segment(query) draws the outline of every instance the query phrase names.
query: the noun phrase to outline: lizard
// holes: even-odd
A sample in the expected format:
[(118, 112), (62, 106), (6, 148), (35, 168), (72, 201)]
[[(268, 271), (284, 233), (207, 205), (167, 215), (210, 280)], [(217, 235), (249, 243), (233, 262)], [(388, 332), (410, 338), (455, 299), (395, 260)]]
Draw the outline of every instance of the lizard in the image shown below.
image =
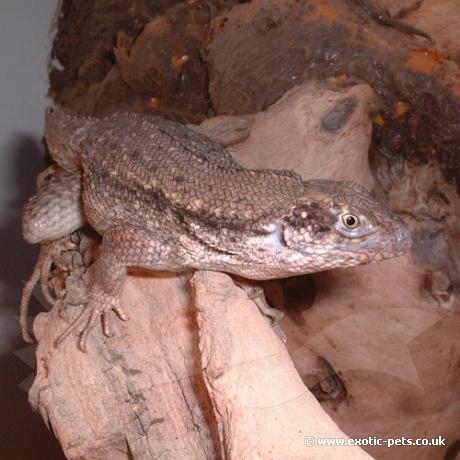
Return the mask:
[(44, 249), (21, 300), (21, 325), (24, 338), (31, 341), (26, 325), (27, 309), (32, 287), (50, 266), (49, 246), (87, 223), (102, 236), (100, 254), (95, 263), (95, 280), (87, 294), (87, 301), (80, 314), (58, 339), (59, 343), (86, 322), (80, 337), (80, 348), (85, 349), (89, 327), (102, 319), (103, 334), (112, 336), (108, 313), (113, 310), (122, 320), (128, 319), (119, 302), (128, 267), (134, 267), (157, 271), (181, 272), (192, 269), (222, 271), (252, 280), (267, 280), (368, 263), (403, 254), (411, 246), (411, 235), (404, 221), (359, 184), (350, 181), (308, 180), (289, 170), (249, 169), (242, 166), (217, 142), (180, 124), (157, 116), (135, 113), (122, 113), (102, 118), (85, 117), (60, 108), (48, 110), (45, 123), (45, 139), (49, 152), (56, 163), (41, 174), (36, 194), (30, 198), (23, 211), (23, 236), (29, 243), (40, 243)]

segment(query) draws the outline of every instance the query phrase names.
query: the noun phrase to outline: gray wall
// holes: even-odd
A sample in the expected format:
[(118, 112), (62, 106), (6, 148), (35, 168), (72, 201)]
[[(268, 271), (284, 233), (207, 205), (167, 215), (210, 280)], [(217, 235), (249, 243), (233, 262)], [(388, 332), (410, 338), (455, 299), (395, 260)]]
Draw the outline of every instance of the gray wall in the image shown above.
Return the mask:
[(0, 176), (0, 361), (0, 458), (20, 460), (25, 459), (59, 459), (64, 458), (52, 433), (47, 430), (39, 416), (33, 413), (28, 405), (26, 388), (30, 384), (33, 371), (33, 347), (26, 347), (20, 336), (17, 318), (18, 308), (23, 281), (30, 275), (38, 249), (22, 241), (20, 229), (20, 212), (25, 199), (34, 191), (36, 173), (45, 167), (44, 150), (41, 140), (43, 128), (44, 111), (47, 105), (47, 62), (51, 43), (50, 28), (58, 0), (4, 0), (0, 7)]

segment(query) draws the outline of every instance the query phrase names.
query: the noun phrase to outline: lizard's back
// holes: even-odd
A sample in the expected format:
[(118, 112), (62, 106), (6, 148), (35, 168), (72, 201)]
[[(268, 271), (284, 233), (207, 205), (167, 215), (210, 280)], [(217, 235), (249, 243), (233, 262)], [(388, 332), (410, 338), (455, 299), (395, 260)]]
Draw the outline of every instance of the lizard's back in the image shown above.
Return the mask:
[(296, 203), (305, 191), (305, 184), (298, 175), (288, 171), (258, 170), (249, 170), (238, 165), (227, 151), (217, 143), (202, 135), (173, 122), (156, 117), (137, 114), (122, 114), (99, 120), (95, 120), (84, 130), (78, 131), (76, 135), (80, 137), (76, 142), (80, 147), (84, 174), (84, 185), (83, 200), (87, 219), (101, 233), (114, 226), (130, 224), (136, 216), (136, 226), (142, 225), (149, 229), (171, 220), (176, 224), (185, 216), (215, 227), (240, 228), (249, 225), (262, 228), (269, 216), (271, 221)]

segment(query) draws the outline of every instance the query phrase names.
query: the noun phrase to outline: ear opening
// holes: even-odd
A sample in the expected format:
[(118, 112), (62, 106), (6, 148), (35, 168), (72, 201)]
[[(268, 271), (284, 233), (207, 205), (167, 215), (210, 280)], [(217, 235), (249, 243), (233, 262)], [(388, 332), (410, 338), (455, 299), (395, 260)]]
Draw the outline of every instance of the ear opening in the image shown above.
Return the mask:
[(275, 232), (277, 240), (282, 247), (290, 247), (290, 241), (291, 229), (289, 225), (285, 222), (278, 224)]

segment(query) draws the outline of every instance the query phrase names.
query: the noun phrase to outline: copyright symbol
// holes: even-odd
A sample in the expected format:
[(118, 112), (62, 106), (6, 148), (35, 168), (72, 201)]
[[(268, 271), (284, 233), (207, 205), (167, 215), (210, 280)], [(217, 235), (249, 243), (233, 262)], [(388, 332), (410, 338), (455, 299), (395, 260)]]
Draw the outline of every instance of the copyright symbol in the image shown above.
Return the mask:
[(306, 446), (310, 447), (315, 445), (315, 438), (311, 436), (307, 436), (304, 438), (304, 442), (305, 446)]

